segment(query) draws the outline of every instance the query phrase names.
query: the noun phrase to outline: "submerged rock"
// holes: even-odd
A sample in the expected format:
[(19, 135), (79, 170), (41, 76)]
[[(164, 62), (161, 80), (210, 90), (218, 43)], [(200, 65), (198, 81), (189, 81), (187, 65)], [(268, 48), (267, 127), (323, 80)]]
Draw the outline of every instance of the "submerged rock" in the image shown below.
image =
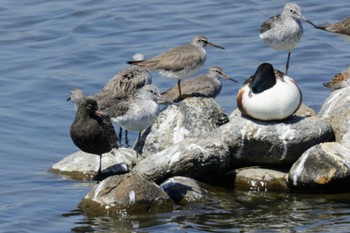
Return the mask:
[(350, 116), (350, 87), (346, 87), (333, 92), (325, 101), (319, 113), (319, 117), (325, 121), (329, 122), (334, 131), (335, 135), (335, 140), (345, 146), (350, 148), (350, 120), (349, 122)]
[(137, 151), (142, 151), (143, 156), (147, 156), (159, 152), (185, 139), (192, 138), (200, 138), (219, 126), (227, 122), (228, 119), (222, 107), (212, 98), (194, 97), (190, 97), (178, 103), (178, 105), (171, 105), (161, 112), (157, 120), (150, 129), (146, 130), (142, 135), (142, 149), (136, 148)]
[(295, 115), (285, 120), (281, 121), (265, 122), (243, 117), (239, 111), (234, 111), (230, 117), (230, 122), (213, 131), (210, 137), (216, 138), (222, 141), (229, 147), (234, 160), (237, 165), (290, 165), (296, 161), (301, 155), (305, 151), (311, 147), (322, 142), (333, 141), (334, 135), (331, 126), (327, 122), (316, 117), (303, 117)]
[[(99, 167), (100, 159), (98, 155), (86, 153), (81, 151), (79, 151), (66, 157), (52, 166), (49, 171), (54, 173), (66, 176), (72, 179), (83, 180), (92, 180), (97, 174)], [(102, 175), (107, 176), (115, 174), (123, 174), (131, 171), (138, 161), (137, 157), (138, 157), (137, 153), (133, 150), (125, 148), (120, 148), (118, 149), (114, 149), (110, 152), (102, 155)]]
[(93, 188), (84, 198), (80, 203), (79, 206), (86, 214), (91, 216), (106, 215), (116, 215), (135, 214), (172, 211), (173, 203), (169, 196), (157, 185), (154, 182), (150, 181), (143, 176), (134, 172), (132, 172), (124, 175), (110, 176), (95, 186)]
[(236, 190), (258, 192), (280, 192), (285, 193), (289, 191), (287, 184), (287, 177), (288, 173), (286, 172), (271, 169), (256, 167), (244, 167), (246, 168), (237, 169), (235, 178), (234, 183), (234, 187)]
[(344, 192), (350, 190), (349, 184), (350, 180), (350, 150), (335, 141), (330, 143), (323, 143), (315, 146), (307, 150), (290, 169), (288, 177), (288, 185), (292, 190), (304, 192)]

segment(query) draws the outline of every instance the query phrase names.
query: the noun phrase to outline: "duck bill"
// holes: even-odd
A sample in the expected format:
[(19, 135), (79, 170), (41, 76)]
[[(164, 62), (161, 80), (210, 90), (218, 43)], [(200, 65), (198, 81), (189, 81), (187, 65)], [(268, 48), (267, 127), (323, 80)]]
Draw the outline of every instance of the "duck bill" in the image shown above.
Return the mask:
[(207, 45), (211, 46), (222, 49), (226, 49), (223, 47), (210, 42), (207, 42)]

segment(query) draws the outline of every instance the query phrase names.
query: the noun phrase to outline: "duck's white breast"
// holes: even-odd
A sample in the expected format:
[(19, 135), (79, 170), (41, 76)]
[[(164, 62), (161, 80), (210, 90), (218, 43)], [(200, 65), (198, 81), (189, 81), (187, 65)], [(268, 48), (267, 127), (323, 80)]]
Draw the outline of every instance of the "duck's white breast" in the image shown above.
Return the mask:
[(243, 87), (242, 88), (239, 93), (242, 95), (240, 98), (241, 111), (246, 114), (256, 119), (263, 120), (279, 120), (284, 119), (292, 115), (299, 107), (301, 103), (302, 99), (302, 95), (300, 90), (292, 79), (288, 76), (284, 76), (284, 80), (278, 79), (276, 83), (273, 87), (266, 90), (260, 93), (255, 94), (250, 91), (248, 84)]

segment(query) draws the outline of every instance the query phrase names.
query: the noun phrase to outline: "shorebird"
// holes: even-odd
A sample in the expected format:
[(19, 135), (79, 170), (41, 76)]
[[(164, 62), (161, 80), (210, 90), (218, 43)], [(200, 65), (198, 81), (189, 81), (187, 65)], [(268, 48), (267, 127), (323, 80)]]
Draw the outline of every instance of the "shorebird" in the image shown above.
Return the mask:
[(350, 86), (350, 65), (348, 69), (337, 74), (333, 77), (331, 81), (323, 83), (323, 85), (333, 91), (335, 91), (335, 90)]
[(72, 101), (75, 107), (75, 110), (78, 110), (78, 105), (79, 107), (80, 102), (84, 100), (85, 96), (82, 90), (78, 88), (75, 88), (70, 91), (70, 95), (67, 99), (67, 101)]
[(301, 8), (297, 4), (293, 3), (287, 3), (284, 7), (282, 13), (276, 16), (271, 17), (264, 22), (261, 26), (260, 31), (260, 38), (269, 46), (276, 50), (288, 50), (288, 55), (285, 73), (287, 74), (289, 67), (289, 63), (292, 49), (295, 47), (300, 40), (303, 34), (303, 27), (300, 21), (300, 19), (314, 26), (316, 26), (311, 22), (304, 17), (301, 13)]
[(350, 17), (347, 17), (341, 21), (323, 26), (315, 26), (315, 28), (330, 32), (335, 33), (342, 37), (348, 41), (350, 41)]
[(102, 154), (106, 153), (117, 147), (117, 136), (114, 129), (113, 125), (109, 117), (105, 115), (98, 109), (98, 105), (96, 100), (91, 98), (85, 98), (78, 102), (78, 109), (74, 121), (71, 126), (70, 131), (70, 135), (75, 145), (81, 150), (88, 153), (95, 154), (99, 155), (100, 159), (99, 167), (98, 172), (95, 179), (99, 180), (101, 177)]
[(156, 86), (152, 85), (147, 85), (137, 90), (134, 94), (130, 95), (120, 98), (115, 98), (110, 101), (107, 106), (104, 110), (111, 119), (123, 128), (130, 131), (135, 131), (139, 132), (138, 138), (134, 146), (135, 149), (139, 143), (141, 136), (141, 132), (151, 126), (157, 118), (159, 114), (160, 110), (159, 106), (157, 102), (161, 97), (159, 90)]
[[(238, 81), (232, 78), (223, 72), (222, 68), (217, 66), (209, 67), (207, 74), (206, 74), (192, 78), (183, 82), (182, 89), (182, 94), (185, 96), (195, 96), (210, 97), (214, 98), (220, 93), (222, 88), (222, 84), (220, 78), (225, 78), (237, 83)], [(174, 87), (162, 93), (162, 97), (166, 100), (174, 102), (174, 101), (178, 100), (179, 96), (178, 95), (178, 91), (176, 85)]]
[[(94, 95), (94, 97), (98, 102), (100, 108), (105, 108), (107, 103), (114, 98), (120, 98), (128, 95), (133, 94), (142, 87), (147, 84), (152, 84), (152, 78), (151, 74), (148, 69), (135, 65), (131, 65), (121, 71), (111, 78), (101, 91)], [(137, 53), (132, 57), (132, 61), (139, 61), (144, 60), (144, 54)], [(128, 146), (128, 138), (127, 133), (128, 135), (127, 129), (125, 132), (125, 142)], [(122, 128), (120, 127), (119, 136), (120, 144), (122, 139)]]
[(206, 52), (205, 48), (207, 45), (219, 48), (224, 50), (224, 48), (208, 41), (207, 37), (200, 35), (193, 37), (192, 43), (173, 48), (159, 55), (149, 59), (141, 61), (129, 61), (128, 64), (133, 64), (149, 69), (153, 70), (157, 70), (161, 75), (171, 79), (179, 80), (177, 81), (178, 88), (179, 96), (182, 97), (181, 81), (190, 77), (199, 70), (201, 66), (205, 63), (206, 59)]
[(302, 102), (302, 94), (299, 88), (292, 78), (279, 71), (273, 69), (272, 65), (268, 63), (262, 63), (257, 69), (254, 75), (245, 81), (242, 88), (239, 91), (237, 95), (237, 105), (242, 114), (246, 115), (258, 120), (268, 121), (277, 120), (281, 120), (287, 118), (296, 112)]

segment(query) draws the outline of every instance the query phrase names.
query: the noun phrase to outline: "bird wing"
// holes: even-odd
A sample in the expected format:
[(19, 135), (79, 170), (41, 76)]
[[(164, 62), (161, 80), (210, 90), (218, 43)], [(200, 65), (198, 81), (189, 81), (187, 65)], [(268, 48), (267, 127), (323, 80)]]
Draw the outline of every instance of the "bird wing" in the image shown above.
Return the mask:
[(273, 16), (269, 18), (262, 24), (260, 28), (260, 32), (261, 34), (271, 29), (275, 23), (279, 21), (279, 15), (275, 16)]

